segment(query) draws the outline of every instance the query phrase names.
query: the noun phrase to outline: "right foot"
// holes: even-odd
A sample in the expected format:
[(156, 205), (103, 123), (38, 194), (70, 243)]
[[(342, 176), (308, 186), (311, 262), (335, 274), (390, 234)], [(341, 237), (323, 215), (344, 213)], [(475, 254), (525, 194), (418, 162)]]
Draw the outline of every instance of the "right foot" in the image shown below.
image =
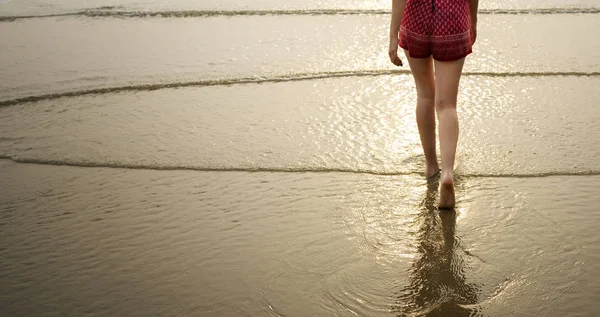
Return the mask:
[(451, 209), (455, 207), (455, 196), (454, 185), (452, 176), (443, 176), (440, 182), (440, 199), (438, 207), (440, 209)]

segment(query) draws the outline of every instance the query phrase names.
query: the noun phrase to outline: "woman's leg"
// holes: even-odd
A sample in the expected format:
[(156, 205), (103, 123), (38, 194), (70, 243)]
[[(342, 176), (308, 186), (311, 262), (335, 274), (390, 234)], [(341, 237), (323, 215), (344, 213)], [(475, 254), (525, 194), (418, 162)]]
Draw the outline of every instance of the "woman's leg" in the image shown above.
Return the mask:
[(417, 95), (416, 118), (421, 141), (425, 157), (425, 174), (427, 178), (435, 175), (439, 172), (439, 168), (437, 160), (436, 149), (435, 100), (435, 83), (433, 69), (433, 61), (432, 57), (424, 58), (410, 58), (408, 52), (405, 51), (416, 85)]
[(435, 61), (435, 83), (436, 87), (435, 96), (435, 107), (438, 114), (442, 172), (440, 180), (440, 197), (439, 208), (454, 208), (455, 204), (455, 199), (453, 173), (456, 150), (459, 132), (459, 126), (456, 108), (458, 91), (461, 74), (465, 58), (449, 62)]

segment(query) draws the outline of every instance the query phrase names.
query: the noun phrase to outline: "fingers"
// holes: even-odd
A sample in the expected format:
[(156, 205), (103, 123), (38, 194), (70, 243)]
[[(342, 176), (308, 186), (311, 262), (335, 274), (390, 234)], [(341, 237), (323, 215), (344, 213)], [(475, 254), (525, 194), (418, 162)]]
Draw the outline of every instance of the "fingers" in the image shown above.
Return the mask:
[(401, 59), (397, 56), (396, 57), (397, 63), (393, 63), (397, 66), (403, 66), (403, 63)]
[(397, 53), (397, 49), (389, 52), (390, 61), (395, 65), (398, 66), (403, 66), (402, 60), (399, 58)]
[(403, 66), (403, 63), (401, 59), (396, 55), (394, 64), (397, 66)]

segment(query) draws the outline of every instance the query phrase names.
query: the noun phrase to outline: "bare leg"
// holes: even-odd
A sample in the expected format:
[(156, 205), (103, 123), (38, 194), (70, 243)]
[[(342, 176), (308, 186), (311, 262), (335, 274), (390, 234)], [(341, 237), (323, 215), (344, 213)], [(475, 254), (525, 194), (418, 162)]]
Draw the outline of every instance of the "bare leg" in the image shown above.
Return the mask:
[(408, 52), (405, 51), (415, 82), (417, 90), (417, 95), (416, 118), (421, 141), (425, 157), (425, 173), (426, 177), (431, 177), (437, 174), (439, 171), (436, 152), (435, 113), (435, 83), (433, 69), (433, 60), (431, 57), (427, 58), (410, 58)]
[(462, 70), (464, 62), (464, 58), (459, 60), (447, 62), (435, 61), (435, 82), (437, 88), (435, 92), (435, 106), (437, 111), (439, 123), (440, 144), (442, 171), (440, 182), (440, 197), (439, 208), (454, 208), (455, 204), (455, 198), (453, 172), (459, 132), (459, 124), (456, 109), (458, 89)]

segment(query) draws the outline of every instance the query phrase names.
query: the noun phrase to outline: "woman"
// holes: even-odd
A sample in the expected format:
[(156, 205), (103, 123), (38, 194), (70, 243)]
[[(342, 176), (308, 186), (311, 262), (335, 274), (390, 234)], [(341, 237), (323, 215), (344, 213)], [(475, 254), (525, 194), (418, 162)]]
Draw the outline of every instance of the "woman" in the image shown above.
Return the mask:
[(440, 171), (437, 160), (436, 149), (435, 118), (436, 111), (439, 122), (439, 128), (441, 159), (440, 196), (438, 207), (442, 209), (454, 208), (455, 201), (453, 171), (459, 131), (456, 108), (458, 88), (465, 57), (472, 52), (471, 48), (475, 41), (477, 33), (476, 29), (478, 0), (393, 0), (390, 30), (389, 56), (392, 63), (402, 67), (402, 62), (398, 56), (398, 46), (402, 47), (408, 60), (415, 81), (417, 92), (417, 105), (416, 114), (419, 133), (425, 156), (425, 174), (428, 178), (437, 175)]

